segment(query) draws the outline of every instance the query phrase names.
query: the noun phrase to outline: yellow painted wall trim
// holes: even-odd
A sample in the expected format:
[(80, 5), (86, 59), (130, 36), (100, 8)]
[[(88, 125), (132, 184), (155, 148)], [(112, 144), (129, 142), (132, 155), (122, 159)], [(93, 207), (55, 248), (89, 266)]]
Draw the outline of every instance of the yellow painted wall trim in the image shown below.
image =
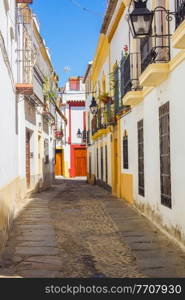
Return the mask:
[(170, 69), (169, 68), (169, 63), (155, 63), (148, 65), (148, 66), (145, 70), (140, 76), (139, 78), (140, 84), (141, 86), (154, 87), (158, 86), (160, 84), (165, 80), (166, 80), (169, 74)]
[[(185, 60), (185, 51), (183, 50), (182, 50), (173, 58), (172, 59), (169, 63), (169, 73), (170, 73), (177, 67), (178, 67), (179, 64)], [(156, 87), (144, 87), (143, 92), (143, 96), (145, 97)]]
[[(185, 51), (183, 50), (182, 50), (169, 62), (168, 66), (169, 64), (169, 74), (181, 63), (185, 60)], [(145, 97), (156, 87), (144, 87), (143, 90), (143, 96)]]
[(110, 32), (108, 36), (108, 40), (110, 43), (118, 26), (122, 16), (124, 12), (126, 6), (125, 6), (124, 2), (122, 2), (119, 8), (116, 16), (112, 26)]
[(142, 101), (143, 101), (143, 91), (131, 91), (127, 92), (125, 96), (122, 99), (122, 104), (125, 105), (129, 105), (134, 106), (138, 104)]
[(101, 129), (96, 132), (92, 137), (93, 140), (95, 140), (109, 133), (110, 131), (111, 133), (111, 126), (110, 126), (105, 129)]
[(169, 66), (170, 72), (172, 72), (181, 62), (185, 60), (185, 51), (183, 50), (182, 50), (170, 61)]
[(174, 33), (173, 32), (172, 39), (172, 45), (174, 48), (183, 49), (185, 48), (185, 21), (183, 21), (178, 27)]
[(132, 204), (133, 202), (133, 175), (131, 174), (123, 173), (122, 172), (120, 176), (121, 180), (121, 198), (122, 198)]
[(107, 37), (103, 34), (101, 32), (99, 39), (98, 44), (94, 58), (93, 63), (92, 74), (91, 78), (92, 78), (93, 89), (94, 88), (100, 72), (102, 67), (105, 62), (105, 61), (109, 54), (109, 49), (110, 45), (109, 45)]
[(124, 4), (126, 7), (129, 6), (132, 0), (122, 0)]

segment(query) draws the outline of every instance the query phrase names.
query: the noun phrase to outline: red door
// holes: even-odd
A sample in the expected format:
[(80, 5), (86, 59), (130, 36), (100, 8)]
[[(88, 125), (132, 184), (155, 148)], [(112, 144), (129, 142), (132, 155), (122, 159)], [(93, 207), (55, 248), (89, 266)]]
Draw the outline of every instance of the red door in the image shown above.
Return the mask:
[(74, 160), (75, 172), (75, 176), (87, 176), (87, 151), (86, 149), (82, 149), (78, 148), (74, 150)]

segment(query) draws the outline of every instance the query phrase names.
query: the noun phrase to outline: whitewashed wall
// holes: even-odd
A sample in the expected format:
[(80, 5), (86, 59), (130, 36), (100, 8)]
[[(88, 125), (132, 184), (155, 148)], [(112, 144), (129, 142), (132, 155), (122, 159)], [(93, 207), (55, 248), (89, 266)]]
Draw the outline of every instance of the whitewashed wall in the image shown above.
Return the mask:
[[(14, 179), (18, 176), (18, 133), (16, 127), (17, 126), (16, 103), (15, 87), (16, 79), (16, 43), (14, 26), (15, 22), (15, 1), (9, 1), (9, 9), (5, 10), (4, 1), (0, 1), (0, 70), (0, 80), (1, 84), (0, 93), (0, 137), (1, 144), (0, 151), (0, 188), (4, 186)], [(13, 36), (9, 33), (13, 30)]]

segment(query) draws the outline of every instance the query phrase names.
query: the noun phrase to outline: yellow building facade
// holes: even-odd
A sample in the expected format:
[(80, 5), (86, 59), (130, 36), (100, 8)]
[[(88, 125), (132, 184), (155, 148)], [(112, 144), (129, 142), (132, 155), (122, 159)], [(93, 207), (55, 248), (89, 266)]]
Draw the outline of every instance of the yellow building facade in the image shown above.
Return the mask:
[(153, 14), (150, 35), (141, 37), (133, 36), (128, 23), (129, 16), (134, 10), (134, 1), (110, 1), (104, 19), (92, 67), (91, 77), (92, 87), (92, 95), (97, 102), (96, 113), (90, 113), (91, 107), (87, 109), (91, 117), (89, 128), (91, 139), (88, 149), (88, 153), (91, 158), (88, 166), (89, 182), (98, 184), (112, 191), (113, 195), (123, 199), (133, 205), (154, 222), (157, 226), (182, 245), (185, 245), (185, 223), (182, 214), (182, 200), (185, 196), (182, 188), (185, 177), (185, 173), (181, 166), (185, 160), (183, 152), (185, 145), (181, 131), (185, 124), (183, 113), (185, 106), (183, 99), (183, 79), (185, 75), (185, 15), (182, 10), (185, 1), (147, 0), (147, 7)]

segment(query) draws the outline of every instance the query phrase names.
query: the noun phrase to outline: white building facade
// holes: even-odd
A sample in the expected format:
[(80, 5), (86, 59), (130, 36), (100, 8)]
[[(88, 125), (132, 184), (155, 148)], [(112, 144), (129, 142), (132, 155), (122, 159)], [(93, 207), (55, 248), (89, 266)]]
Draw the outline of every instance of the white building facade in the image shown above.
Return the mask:
[(85, 99), (85, 86), (83, 82), (83, 78), (79, 76), (80, 77), (70, 77), (61, 95), (62, 99), (62, 103), (61, 110), (64, 115), (68, 121), (64, 129), (64, 137), (65, 143), (63, 148), (64, 150), (64, 171), (63, 175), (66, 177), (73, 177), (86, 176), (87, 161), (86, 156), (86, 122)]
[(52, 184), (54, 176), (56, 139), (55, 140), (56, 118), (56, 110), (63, 117), (57, 105), (58, 89), (58, 77), (55, 73), (52, 65), (49, 53), (39, 32), (39, 25), (29, 6), (21, 1), (12, 1), (4, 0), (0, 2), (0, 58), (1, 78), (2, 86), (0, 92), (2, 103), (0, 113), (0, 138), (2, 142), (0, 153), (0, 250), (3, 245), (7, 237), (8, 230), (15, 215), (18, 207), (21, 207), (21, 202), (28, 194), (28, 192), (39, 191), (48, 187)]
[[(184, 192), (183, 185), (185, 178), (184, 166), (185, 160), (183, 153), (185, 148), (183, 135), (185, 106), (183, 98), (184, 92), (183, 79), (185, 75), (185, 59), (184, 52), (185, 46), (184, 35), (185, 17), (183, 9), (185, 1), (167, 1), (163, 0), (147, 1), (148, 10), (155, 10), (152, 37), (139, 39), (133, 38), (128, 25), (128, 15), (133, 9), (134, 1), (114, 1), (110, 0), (104, 20), (101, 33), (92, 68), (92, 90), (96, 92), (95, 96), (98, 108), (104, 110), (100, 118), (102, 122), (98, 122), (98, 113), (94, 118), (94, 132), (92, 132), (92, 144), (88, 149), (94, 159), (91, 168), (95, 181), (106, 187), (107, 183), (111, 188), (113, 194), (124, 199), (136, 207), (162, 230), (183, 247), (185, 243), (185, 217), (183, 207)], [(114, 102), (110, 105), (114, 116), (111, 122), (107, 120), (109, 113), (107, 105), (103, 98), (107, 92)], [(171, 18), (167, 18), (168, 10), (176, 14)], [(106, 144), (108, 151), (108, 166), (105, 150)], [(108, 171), (108, 181), (106, 175)]]
[(0, 75), (1, 79), (0, 102), (1, 100), (0, 119), (0, 138), (1, 142), (0, 159), (0, 247), (1, 247), (6, 236), (6, 231), (13, 216), (16, 199), (15, 194), (16, 196), (19, 192), (18, 188), (19, 178), (18, 147), (18, 121), (17, 108), (15, 84), (17, 79), (16, 66), (16, 51), (17, 47), (16, 40), (16, 33), (14, 25), (15, 21), (15, 13), (16, 5), (15, 1), (0, 1), (0, 62), (1, 70)]

